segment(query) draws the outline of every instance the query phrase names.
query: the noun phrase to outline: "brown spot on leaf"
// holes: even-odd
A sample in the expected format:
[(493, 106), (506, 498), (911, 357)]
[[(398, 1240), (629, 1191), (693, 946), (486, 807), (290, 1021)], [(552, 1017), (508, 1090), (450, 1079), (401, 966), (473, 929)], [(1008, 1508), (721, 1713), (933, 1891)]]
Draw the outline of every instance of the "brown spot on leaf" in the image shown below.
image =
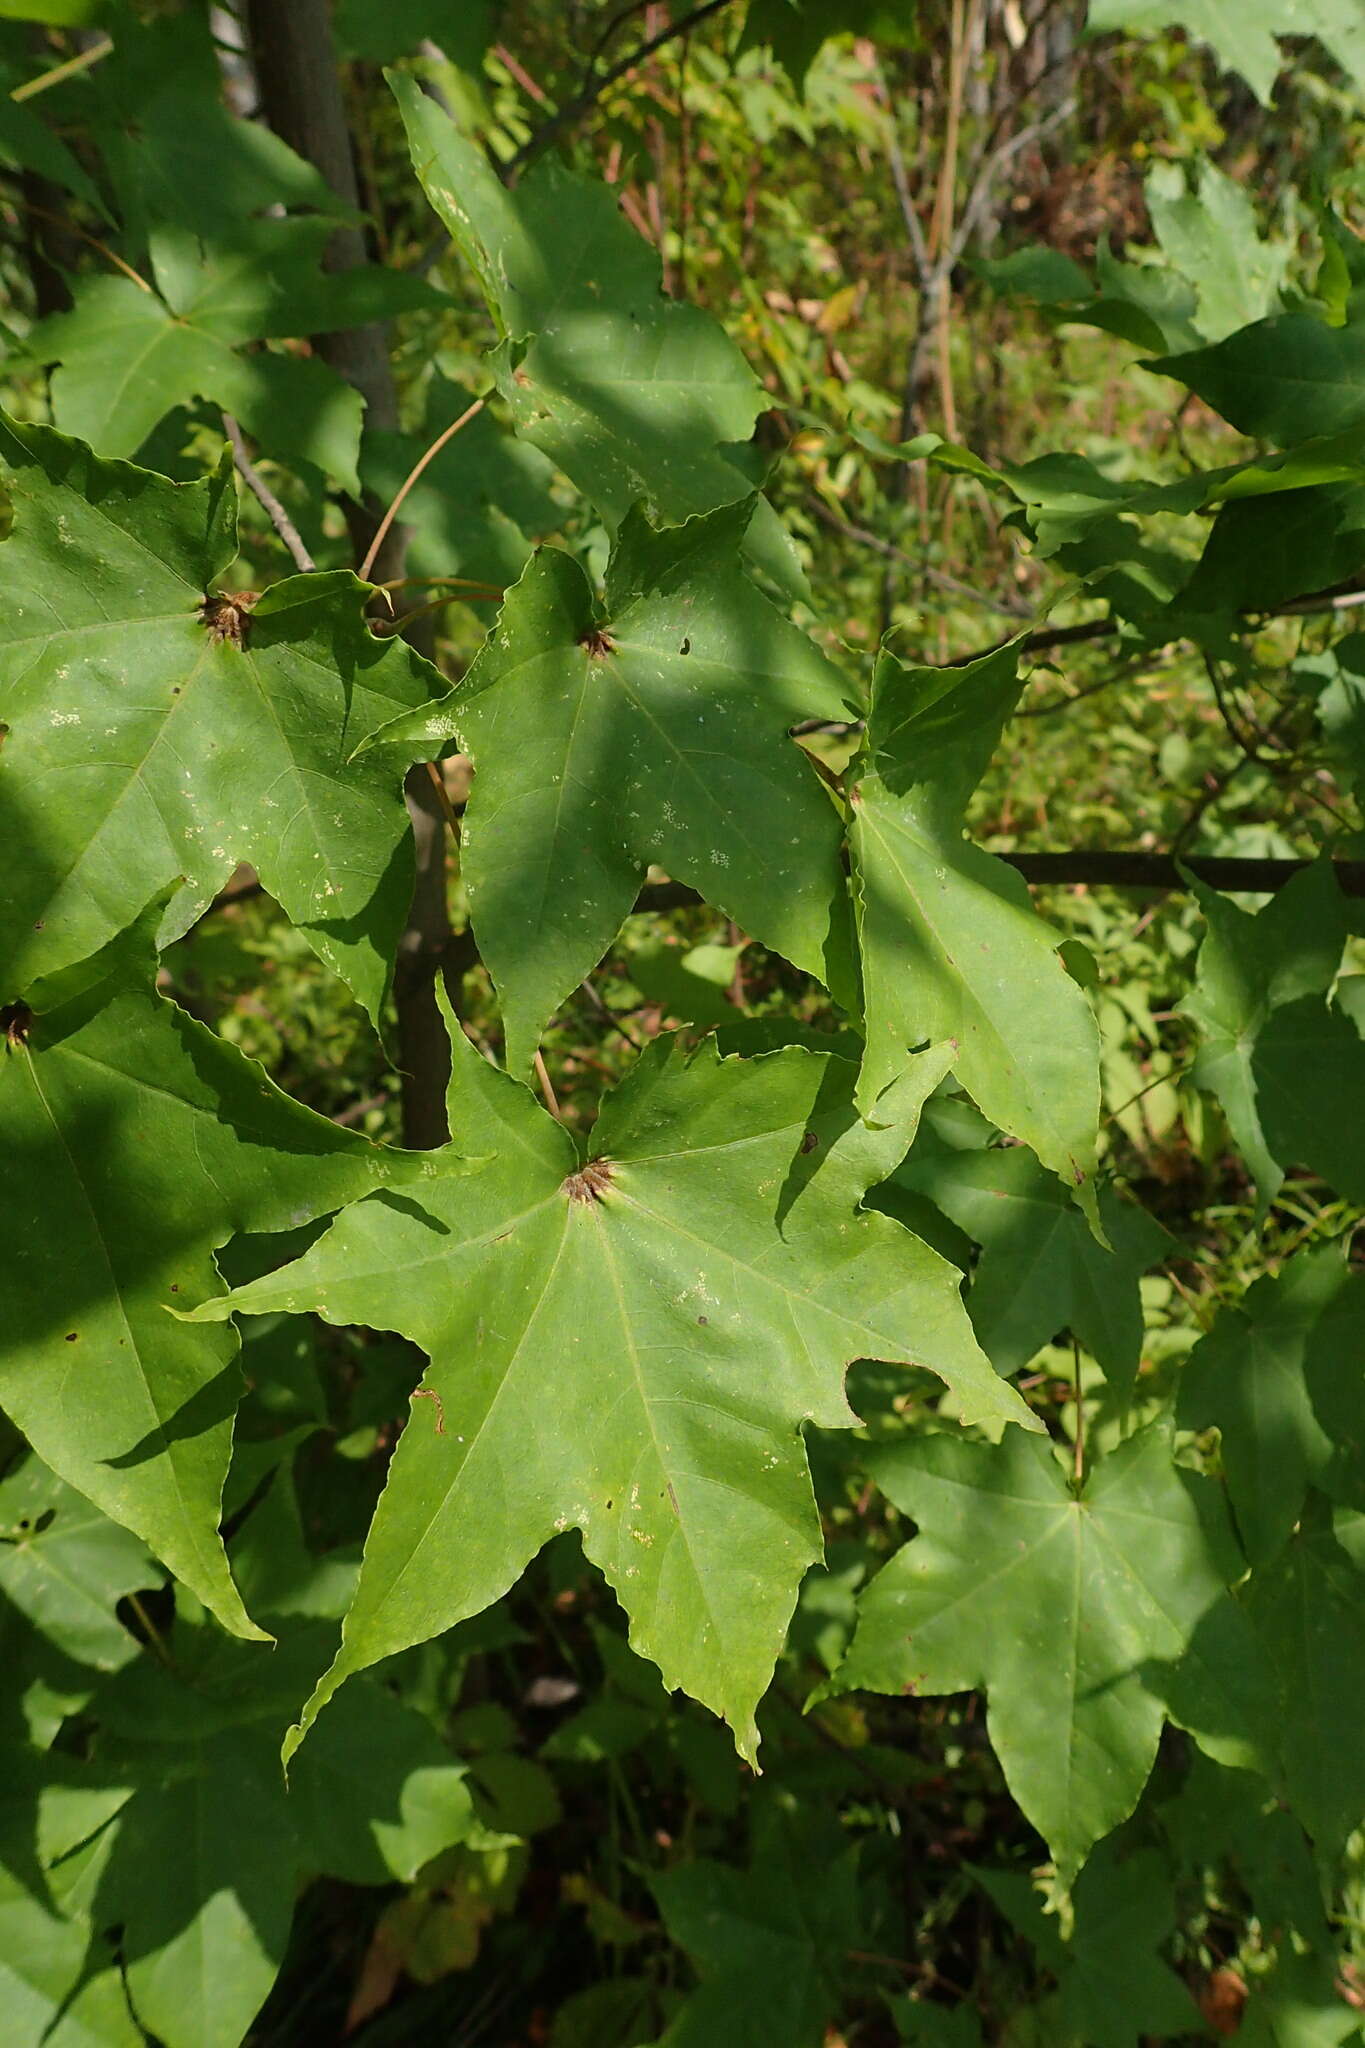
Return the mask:
[(260, 593), (244, 590), (236, 592), (219, 592), (206, 595), (199, 609), (199, 617), (214, 644), (229, 643), (239, 648), (245, 646), (248, 635), (251, 610)]
[(819, 1147), (819, 1135), (813, 1131), (806, 1131), (801, 1141), (800, 1150), (803, 1155), (807, 1155)]
[(615, 652), (615, 643), (607, 629), (594, 627), (583, 635), (578, 644), (594, 659), (603, 659)]
[(16, 1052), (27, 1045), (34, 1015), (25, 1003), (19, 1001), (0, 1008), (0, 1028), (3, 1028), (7, 1050)]
[(64, 1340), (69, 1343), (77, 1341), (78, 1333), (73, 1331), (67, 1334)]
[(580, 1171), (565, 1177), (561, 1190), (569, 1200), (585, 1203), (600, 1200), (605, 1189), (610, 1186), (614, 1176), (614, 1170), (610, 1161), (603, 1159), (590, 1160)]

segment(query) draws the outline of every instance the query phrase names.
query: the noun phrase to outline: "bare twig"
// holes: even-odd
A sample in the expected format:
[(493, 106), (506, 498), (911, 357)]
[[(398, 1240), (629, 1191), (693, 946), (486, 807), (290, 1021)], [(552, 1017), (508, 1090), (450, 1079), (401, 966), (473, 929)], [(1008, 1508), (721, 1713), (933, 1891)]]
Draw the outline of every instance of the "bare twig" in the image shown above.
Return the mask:
[(74, 236), (96, 250), (108, 262), (145, 293), (155, 296), (154, 289), (150, 282), (100, 239), (81, 228), (69, 219), (37, 203), (22, 191), (17, 197), (27, 212)]
[(509, 158), (503, 168), (504, 177), (511, 178), (538, 158), (563, 130), (578, 121), (610, 87), (674, 39), (688, 35), (705, 20), (731, 4), (731, 0), (705, 0), (703, 4), (671, 23), (588, 84), (536, 130)]
[(384, 514), (358, 572), (361, 581), (365, 581), (400, 508), (423, 472), (448, 443), (484, 406), (486, 400), (481, 397), (475, 401), (435, 439), (411, 470)]
[(945, 572), (930, 566), (866, 528), (846, 520), (834, 511), (819, 496), (812, 496), (808, 501), (816, 516), (833, 530), (891, 560), (902, 563), (941, 588), (1010, 617), (1027, 618), (1033, 609), (1021, 601), (1000, 598), (974, 588)]
[(562, 1120), (560, 1107), (541, 1051), (537, 1048), (533, 1062), (537, 1080), (547, 1107), (555, 1120)]
[(100, 61), (111, 53), (114, 47), (113, 39), (105, 34), (64, 62), (11, 90), (9, 97), (13, 102), (23, 102), (60, 83)]
[(234, 463), (239, 474), (266, 513), (272, 526), (300, 572), (309, 573), (315, 569), (315, 564), (297, 529), (282, 504), (261, 476), (249, 458), (240, 424), (232, 414), (225, 411), (221, 415), (223, 427), (233, 451)]

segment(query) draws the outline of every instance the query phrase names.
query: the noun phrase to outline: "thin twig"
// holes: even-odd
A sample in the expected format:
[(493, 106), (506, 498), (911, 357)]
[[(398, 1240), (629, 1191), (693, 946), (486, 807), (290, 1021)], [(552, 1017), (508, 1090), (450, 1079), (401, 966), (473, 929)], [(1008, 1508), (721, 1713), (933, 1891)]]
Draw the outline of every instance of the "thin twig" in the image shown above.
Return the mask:
[(23, 102), (97, 63), (112, 52), (114, 45), (112, 38), (106, 35), (62, 63), (11, 90), (9, 97), (13, 102)]
[(425, 765), (434, 787), (446, 822), (457, 841), (459, 836), (459, 821), (452, 806), (448, 791), (438, 765), (432, 761), (427, 761)]
[(1010, 617), (1025, 618), (1032, 615), (1032, 608), (1018, 600), (1002, 599), (968, 585), (943, 571), (933, 568), (866, 528), (849, 521), (833, 511), (821, 497), (812, 495), (807, 501), (817, 517), (833, 530), (889, 559), (913, 569), (941, 588)]
[(669, 25), (617, 63), (577, 94), (544, 123), (516, 150), (503, 167), (503, 176), (510, 178), (539, 157), (564, 128), (573, 124), (614, 84), (675, 38), (687, 35), (705, 20), (730, 4), (732, 0), (706, 0), (704, 4)]
[(371, 568), (402, 504), (426, 468), (454, 436), (484, 407), (485, 399), (481, 397), (475, 401), (449, 426), (442, 431), (416, 463), (402, 484), (381, 521), (358, 573), (361, 581), (367, 580)]
[(537, 1080), (548, 1109), (554, 1118), (562, 1121), (560, 1107), (541, 1051), (537, 1048), (533, 1062)]
[(66, 218), (46, 208), (21, 192), (15, 195), (17, 202), (30, 213), (73, 235), (94, 249), (140, 289), (152, 296), (156, 295), (150, 282), (102, 241)]
[(301, 536), (282, 504), (261, 476), (249, 458), (240, 424), (232, 414), (224, 410), (221, 415), (223, 426), (233, 451), (235, 467), (245, 483), (265, 511), (276, 533), (301, 573), (312, 573), (316, 566)]

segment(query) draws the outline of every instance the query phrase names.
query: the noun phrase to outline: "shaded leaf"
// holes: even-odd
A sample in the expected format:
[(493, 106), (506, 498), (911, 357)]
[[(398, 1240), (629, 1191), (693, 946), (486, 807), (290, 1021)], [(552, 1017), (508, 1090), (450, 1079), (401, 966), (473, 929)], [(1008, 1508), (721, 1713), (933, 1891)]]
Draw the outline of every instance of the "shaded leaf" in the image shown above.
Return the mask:
[(746, 441), (767, 398), (725, 330), (707, 312), (664, 298), (657, 253), (623, 220), (608, 186), (573, 174), (547, 155), (508, 191), (481, 150), (408, 76), (391, 80), (404, 118), (415, 169), (431, 202), (478, 278), (503, 341), (492, 359), (493, 372), (517, 429), (550, 457), (614, 526), (638, 500), (660, 521), (675, 522), (748, 497), (752, 486), (725, 446)]
[(0, 1298), (7, 1343), (0, 1365), (0, 1401), (52, 1470), (140, 1538), (235, 1631), (255, 1634), (230, 1579), (218, 1535), (219, 1507), (231, 1449), (232, 1416), (243, 1389), (229, 1332), (188, 1327), (166, 1305), (188, 1309), (219, 1288), (212, 1252), (235, 1231), (286, 1228), (421, 1168), (417, 1158), (388, 1152), (291, 1102), (254, 1064), (152, 991), (155, 903), (142, 923), (86, 964), (30, 989), (26, 1041), (0, 1058), (0, 1112), (11, 1184)]
[(1352, 1414), (1357, 1444), (1365, 1433), (1365, 1288), (1349, 1277), (1341, 1246), (1328, 1246), (1290, 1259), (1278, 1274), (1259, 1277), (1236, 1307), (1223, 1307), (1212, 1330), (1195, 1347), (1180, 1376), (1178, 1416), (1184, 1427), (1220, 1430), (1222, 1466), (1243, 1544), (1253, 1565), (1271, 1559), (1290, 1535), (1300, 1515), (1309, 1483), (1322, 1485), (1334, 1458), (1334, 1435)]
[(1001, 1374), (1016, 1373), (1063, 1329), (1068, 1327), (1117, 1387), (1131, 1389), (1140, 1360), (1144, 1325), (1139, 1283), (1142, 1274), (1169, 1254), (1174, 1240), (1145, 1210), (1107, 1189), (1099, 1194), (1099, 1214), (1108, 1244), (1100, 1244), (1063, 1186), (1021, 1148), (962, 1151), (917, 1147), (895, 1177), (896, 1182), (922, 1194), (982, 1247), (968, 1294), (968, 1311), (979, 1340)]
[(0, 758), (5, 834), (28, 851), (0, 880), (0, 998), (13, 998), (32, 975), (52, 972), (104, 945), (168, 882), (186, 879), (167, 920), (170, 937), (182, 933), (245, 859), (326, 961), (377, 1015), (410, 899), (412, 869), (407, 813), (392, 762), (350, 759), (370, 730), (430, 696), (437, 675), (401, 641), (377, 641), (364, 622), (365, 588), (346, 572), (289, 578), (264, 593), (237, 636), (232, 613), (216, 625), (201, 614), (236, 552), (231, 468), (201, 483), (177, 486), (130, 465), (103, 462), (51, 430), (0, 422), (0, 445), (16, 519), (0, 553), (6, 590), (0, 604), (0, 711), (10, 728)]
[(608, 570), (605, 618), (582, 569), (567, 555), (546, 548), (535, 557), (500, 611), (497, 626), (460, 685), (445, 700), (397, 720), (371, 743), (425, 759), (454, 738), (474, 758), (475, 778), (462, 830), (462, 872), (480, 949), (500, 994), (511, 1070), (527, 1069), (552, 1010), (597, 964), (622, 926), (652, 861), (691, 885), (762, 941), (852, 1000), (851, 938), (838, 812), (812, 764), (786, 733), (800, 718), (849, 715), (841, 677), (805, 634), (785, 619), (744, 574), (737, 558), (749, 504), (657, 532), (637, 513), (626, 521)]
[(30, 1455), (0, 1485), (0, 1592), (22, 1611), (49, 1642), (80, 1664), (107, 1671), (119, 1668), (137, 1655), (138, 1645), (114, 1613), (119, 1599), (159, 1582), (159, 1575), (142, 1544)]
[(1205, 918), (1206, 934), (1199, 952), (1195, 988), (1179, 1007), (1198, 1025), (1203, 1041), (1192, 1071), (1196, 1084), (1217, 1095), (1233, 1135), (1256, 1180), (1262, 1214), (1283, 1182), (1283, 1169), (1265, 1142), (1254, 1057), (1262, 1033), (1274, 1011), (1303, 997), (1324, 995), (1337, 973), (1348, 931), (1346, 908), (1329, 861), (1320, 861), (1293, 878), (1257, 915), (1244, 912), (1192, 875), (1186, 878)]
[(1279, 1755), (1288, 1802), (1313, 1841), (1324, 1866), (1330, 1869), (1365, 1816), (1365, 1750), (1359, 1741), (1359, 1702), (1365, 1694), (1365, 1580), (1334, 1534), (1330, 1510), (1321, 1496), (1314, 1496), (1297, 1529), (1276, 1558), (1251, 1575), (1245, 1608), (1277, 1678), (1280, 1694), (1278, 1723)]
[(1160, 1953), (1173, 1931), (1176, 1916), (1172, 1885), (1158, 1853), (1145, 1849), (1122, 1859), (1107, 1842), (1096, 1850), (1077, 1882), (1073, 1893), (1074, 1925), (1069, 1939), (1062, 1940), (1056, 1918), (1045, 1915), (1040, 1897), (1024, 1875), (977, 1868), (976, 1880), (1037, 1951), (1040, 1963), (1058, 1979), (1058, 2017), (1087, 2048), (1140, 2048), (1148, 2038), (1169, 2039), (1197, 2032), (1198, 2016), (1189, 1992)]
[[(1345, 1008), (1329, 1008), (1318, 998), (1309, 996), (1276, 1009), (1260, 1034), (1253, 1053), (1252, 1070), (1258, 1108), (1270, 1153), (1283, 1165), (1307, 1165), (1349, 1201), (1365, 1203), (1365, 1159), (1358, 1136), (1365, 1123), (1365, 1044)], [(1350, 981), (1337, 985), (1344, 993)]]
[(860, 1937), (855, 1851), (837, 1825), (821, 1814), (788, 1813), (774, 1806), (758, 1823), (751, 1865), (743, 1871), (700, 1857), (651, 1879), (670, 1938), (690, 1955), (702, 1981), (660, 2038), (659, 2048), (710, 2048), (721, 2039), (735, 2048), (823, 2048), (827, 2024), (837, 2015), (848, 1950)]
[(872, 1471), (894, 1504), (916, 1520), (918, 1530), (861, 1596), (859, 1627), (845, 1661), (822, 1692), (952, 1693), (979, 1686), (987, 1692), (989, 1734), (1014, 1797), (1048, 1844), (1064, 1881), (1076, 1876), (1093, 1844), (1132, 1812), (1151, 1769), (1166, 1709), (1148, 1684), (1148, 1664), (1180, 1667), (1187, 1682), (1178, 1717), (1221, 1754), (1258, 1754), (1266, 1706), (1253, 1642), (1224, 1589), (1240, 1568), (1214, 1486), (1172, 1466), (1169, 1432), (1158, 1425), (1136, 1434), (1093, 1468), (1077, 1497), (1051, 1445), (1010, 1431), (996, 1447), (938, 1436), (903, 1443), (873, 1456)]
[(865, 757), (854, 771), (852, 842), (867, 1024), (867, 1051), (859, 1086), (859, 1104), (869, 1105), (897, 1071), (908, 1047), (946, 1037), (956, 1046), (955, 1076), (991, 1119), (1032, 1148), (1069, 1186), (1087, 1191), (1094, 1166), (1099, 1095), (1097, 1030), (1089, 1004), (1056, 953), (1062, 937), (1034, 914), (1024, 885), (1009, 867), (963, 838), (963, 819), (968, 798), (989, 762), (1021, 688), (1014, 645), (956, 669), (908, 668), (886, 653), (878, 663)]

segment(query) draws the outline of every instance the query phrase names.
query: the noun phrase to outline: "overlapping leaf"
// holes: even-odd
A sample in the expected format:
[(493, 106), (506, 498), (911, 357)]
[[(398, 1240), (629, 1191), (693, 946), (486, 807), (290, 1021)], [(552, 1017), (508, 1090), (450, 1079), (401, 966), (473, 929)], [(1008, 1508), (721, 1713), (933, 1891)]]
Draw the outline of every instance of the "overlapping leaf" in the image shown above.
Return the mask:
[(1099, 1195), (1099, 1214), (1108, 1244), (1099, 1243), (1062, 1184), (1021, 1148), (958, 1151), (917, 1148), (894, 1179), (926, 1197), (982, 1247), (967, 1301), (976, 1336), (1001, 1373), (1014, 1374), (1062, 1330), (1069, 1328), (1118, 1387), (1130, 1390), (1140, 1361), (1144, 1324), (1139, 1287), (1141, 1275), (1165, 1256), (1173, 1241), (1149, 1213), (1107, 1189)]
[(305, 1727), (346, 1676), (491, 1604), (554, 1532), (576, 1526), (631, 1617), (633, 1643), (665, 1676), (726, 1717), (744, 1754), (755, 1750), (754, 1708), (770, 1677), (803, 1572), (821, 1549), (800, 1425), (849, 1426), (843, 1372), (860, 1355), (925, 1366), (945, 1379), (963, 1416), (1032, 1422), (1025, 1405), (992, 1371), (969, 1332), (952, 1267), (887, 1218), (858, 1212), (859, 1198), (905, 1151), (924, 1095), (945, 1071), (942, 1055), (926, 1053), (875, 1105), (873, 1127), (852, 1112), (852, 1065), (796, 1048), (748, 1063), (705, 1048), (689, 1062), (662, 1047), (643, 1058), (600, 1116), (588, 1162), (522, 1086), (491, 1068), (457, 1035), (449, 1112), (465, 1154), (489, 1161), (473, 1173), (437, 1154), (421, 1195), (356, 1204), (301, 1261), (198, 1312), (314, 1307), (330, 1321), (394, 1329), (424, 1346), (432, 1362), (379, 1505), (339, 1657), (309, 1702)]
[(185, 878), (166, 925), (171, 936), (183, 931), (242, 860), (248, 860), (317, 950), (377, 1015), (412, 888), (407, 815), (392, 762), (350, 759), (368, 732), (439, 689), (437, 675), (400, 641), (379, 642), (363, 621), (364, 588), (346, 573), (289, 578), (264, 594), (238, 635), (233, 615), (204, 616), (236, 549), (232, 473), (181, 487), (127, 464), (104, 462), (52, 430), (0, 422), (0, 446), (15, 523), (0, 552), (0, 713), (9, 728), (0, 760), (0, 831), (26, 858), (7, 862), (0, 880), (0, 1000), (20, 995), (27, 980), (89, 955), (132, 920), (155, 891)]
[(887, 1565), (860, 1601), (860, 1622), (846, 1659), (824, 1690), (933, 1694), (985, 1687), (990, 1736), (1014, 1797), (1048, 1844), (1064, 1878), (1074, 1877), (1092, 1845), (1130, 1813), (1147, 1781), (1167, 1708), (1222, 1760), (1246, 1764), (1264, 1756), (1271, 1711), (1269, 1688), (1250, 1631), (1224, 1590), (1242, 1568), (1214, 1486), (1172, 1466), (1169, 1433), (1158, 1425), (1138, 1433), (1095, 1467), (1077, 1496), (1050, 1445), (1009, 1431), (997, 1448), (938, 1436), (903, 1443), (875, 1457), (873, 1472), (894, 1503), (917, 1522), (919, 1533)]
[(89, 1912), (97, 1928), (120, 1928), (128, 1990), (139, 2019), (168, 2048), (237, 2048), (282, 1962), (300, 1880), (321, 1871), (361, 1884), (409, 1880), (428, 1858), (469, 1835), (476, 1822), (464, 1773), (423, 1717), (366, 1681), (322, 1732), (287, 1790), (277, 1760), (281, 1732), (301, 1693), (302, 1675), (332, 1630), (303, 1632), (271, 1654), (227, 1644), (210, 1629), (177, 1626), (169, 1645), (169, 1666), (147, 1657), (104, 1689), (92, 1709), (98, 1725), (94, 1773), (101, 1785), (122, 1788), (123, 1800), (104, 1831)]
[(1336, 1535), (1328, 1502), (1315, 1494), (1292, 1537), (1278, 1556), (1251, 1575), (1246, 1608), (1277, 1679), (1280, 1694), (1277, 1724), (1279, 1754), (1289, 1804), (1313, 1840), (1325, 1866), (1330, 1867), (1365, 1816), (1365, 1748), (1359, 1740), (1359, 1705), (1365, 1686), (1365, 1578)]
[[(508, 433), (486, 409), (469, 420), (423, 470), (404, 500), (403, 518), (411, 533), (404, 562), (410, 575), (459, 577), (497, 593), (517, 580), (535, 543), (561, 526), (564, 513), (550, 493), (553, 467), (534, 447)], [(420, 431), (407, 434), (372, 428), (365, 435), (361, 464), (362, 480), (383, 505), (391, 503), (419, 460), (469, 406), (475, 394), (467, 387), (433, 378)]]
[(1342, 998), (1362, 987), (1361, 977), (1348, 977), (1338, 984), (1338, 1003), (1331, 1008), (1312, 995), (1276, 1009), (1258, 1036), (1251, 1062), (1258, 1111), (1270, 1153), (1280, 1164), (1308, 1166), (1351, 1202), (1365, 1202), (1365, 1157), (1358, 1138), (1365, 1121), (1365, 1046), (1354, 1018), (1362, 1014), (1358, 1006), (1349, 1012)]
[[(492, 359), (492, 370), (518, 430), (545, 452), (615, 527), (638, 501), (657, 519), (671, 523), (749, 497), (754, 480), (739, 456), (766, 401), (762, 387), (723, 328), (704, 310), (663, 297), (659, 256), (623, 219), (607, 185), (574, 175), (547, 155), (509, 192), (482, 151), (409, 77), (392, 80), (405, 121), (415, 169), (429, 198), (479, 280), (502, 340)], [(789, 546), (765, 504), (747, 545), (790, 569)]]
[(462, 834), (462, 869), (479, 946), (500, 993), (511, 1069), (525, 1070), (552, 1010), (596, 965), (623, 924), (651, 861), (694, 887), (758, 938), (853, 1001), (850, 927), (838, 812), (811, 763), (786, 733), (801, 718), (849, 716), (842, 678), (804, 633), (788, 622), (746, 577), (736, 557), (751, 507), (747, 503), (657, 533), (637, 512), (626, 521), (608, 570), (604, 616), (583, 571), (567, 554), (542, 549), (509, 595), (495, 630), (461, 684), (443, 703), (416, 710), (379, 734), (375, 744), (424, 758), (454, 737), (473, 758), (476, 773)]
[(129, 1530), (112, 1521), (31, 1454), (0, 1483), (0, 1592), (64, 1655), (95, 1670), (113, 1671), (137, 1654), (137, 1643), (114, 1612), (120, 1598), (159, 1583), (160, 1576), (142, 1544)]
[(855, 906), (862, 954), (867, 1042), (858, 1100), (867, 1105), (896, 1073), (908, 1047), (947, 1037), (957, 1046), (955, 1074), (986, 1114), (1074, 1188), (1091, 1196), (1099, 1096), (1097, 1031), (1089, 1003), (1057, 955), (1060, 935), (1033, 913), (1024, 884), (1006, 866), (966, 840), (962, 823), (968, 798), (984, 771), (1021, 688), (1013, 645), (956, 669), (909, 668), (886, 653), (878, 662), (865, 756), (853, 771)]
[(229, 1332), (190, 1327), (171, 1314), (217, 1292), (213, 1253), (234, 1231), (286, 1229), (421, 1168), (416, 1157), (390, 1153), (293, 1104), (251, 1063), (171, 1003), (151, 993), (155, 904), (146, 919), (91, 960), (29, 990), (26, 1004), (5, 1010), (14, 1047), (0, 1057), (0, 1115), (6, 1161), (6, 1256), (0, 1267), (0, 1314), (7, 1338), (0, 1362), (0, 1401), (52, 1470), (137, 1535), (235, 1631), (254, 1634), (228, 1573), (217, 1530), (240, 1382)]
[(1223, 1307), (1213, 1328), (1195, 1348), (1181, 1376), (1178, 1415), (1185, 1427), (1219, 1429), (1221, 1462), (1243, 1544), (1253, 1565), (1274, 1558), (1301, 1515), (1308, 1484), (1325, 1485), (1336, 1457), (1365, 1440), (1365, 1291), (1359, 1278), (1350, 1279), (1340, 1246), (1329, 1246), (1291, 1259), (1277, 1275), (1262, 1275), (1235, 1307)]
[(1318, 436), (1337, 436), (1365, 424), (1365, 319), (1334, 326), (1308, 312), (1296, 311), (1261, 320), (1206, 348), (1157, 358), (1148, 367), (1182, 382), (1243, 433), (1284, 449)]
[(1251, 916), (1191, 876), (1190, 883), (1208, 927), (1199, 955), (1195, 988), (1180, 1007), (1198, 1025), (1203, 1041), (1192, 1072), (1195, 1083), (1217, 1095), (1235, 1140), (1255, 1178), (1262, 1210), (1271, 1202), (1283, 1180), (1282, 1164), (1267, 1148), (1253, 1062), (1260, 1037), (1275, 1010), (1305, 997), (1324, 996), (1338, 970), (1347, 934), (1346, 908), (1328, 861), (1320, 861), (1294, 878), (1258, 915)]
[(849, 1951), (860, 1938), (855, 1849), (834, 1820), (818, 1811), (790, 1813), (776, 1807), (760, 1819), (750, 1867), (744, 1871), (699, 1857), (652, 1880), (670, 1937), (691, 1956), (702, 1982), (661, 2037), (657, 2048), (712, 2048), (721, 2040), (753, 2048), (821, 2048), (838, 2006)]
[(161, 226), (150, 243), (157, 291), (120, 276), (100, 275), (80, 281), (71, 310), (51, 316), (34, 331), (28, 346), (38, 361), (58, 364), (51, 383), (54, 422), (107, 457), (133, 457), (168, 411), (203, 398), (232, 413), (278, 458), (308, 461), (358, 494), (357, 459), (363, 410), (362, 396), (317, 357), (244, 349), (250, 342), (350, 327), (435, 301), (436, 295), (418, 279), (373, 266), (325, 275), (318, 267), (332, 224), (316, 217), (302, 221), (242, 223), (230, 244), (206, 247), (194, 233)]
[(1061, 2038), (1085, 2042), (1088, 2048), (1139, 2048), (1150, 2040), (1178, 2039), (1197, 2031), (1198, 2020), (1189, 1991), (1160, 1955), (1172, 1932), (1176, 1916), (1171, 1884), (1158, 1854), (1148, 1848), (1122, 1861), (1107, 1843), (1092, 1857), (1074, 1889), (1074, 1924), (1067, 1940), (1026, 1875), (1012, 1871), (976, 1870), (976, 1880), (1037, 1951), (1041, 1962), (1057, 1983), (1056, 2005), (1047, 2011), (1047, 2020), (1066, 2029)]

